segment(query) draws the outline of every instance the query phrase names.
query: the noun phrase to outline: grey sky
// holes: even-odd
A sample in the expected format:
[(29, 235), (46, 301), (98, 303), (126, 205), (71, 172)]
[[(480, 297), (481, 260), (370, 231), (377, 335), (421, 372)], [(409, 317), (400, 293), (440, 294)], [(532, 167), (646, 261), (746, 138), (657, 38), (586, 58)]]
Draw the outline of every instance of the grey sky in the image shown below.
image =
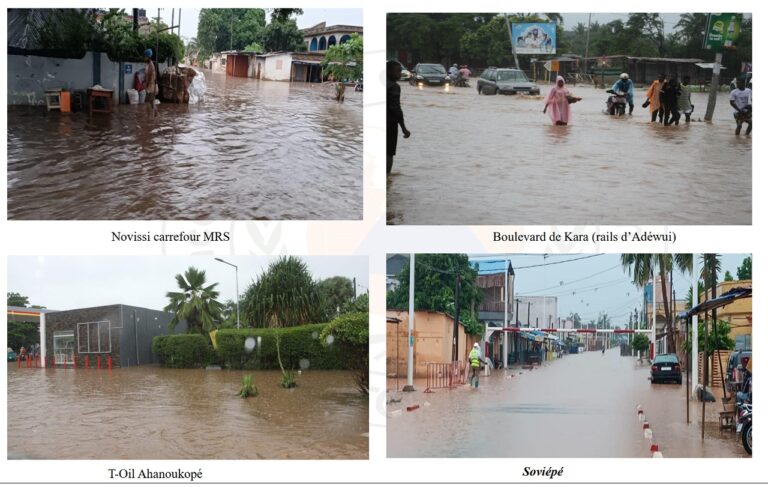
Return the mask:
[[(18, 256), (8, 256), (8, 291), (28, 296), (31, 304), (45, 306), (51, 309), (62, 310), (113, 304), (135, 305), (152, 309), (162, 309), (167, 303), (166, 292), (178, 290), (174, 275), (184, 272), (190, 265), (206, 271), (207, 282), (218, 282), (221, 301), (235, 298), (235, 274), (233, 268), (214, 260), (213, 256), (201, 257), (178, 257), (174, 256), (140, 257)], [(368, 258), (364, 256), (312, 256), (303, 258), (316, 280), (338, 275), (357, 279), (359, 295), (368, 289)], [(240, 293), (278, 257), (246, 256), (221, 256), (225, 260), (239, 266)]]
[[(515, 293), (519, 296), (558, 296), (558, 313), (562, 317), (576, 311), (584, 321), (598, 318), (599, 312), (606, 312), (614, 325), (624, 324), (630, 312), (635, 308), (642, 309), (642, 291), (632, 284), (628, 275), (620, 266), (620, 254), (607, 254), (560, 264), (526, 268), (525, 267), (573, 259), (593, 254), (548, 254), (546, 258), (542, 254), (531, 255), (509, 254), (504, 255), (486, 254), (477, 255), (469, 254), (470, 258), (479, 257), (490, 259), (497, 258), (510, 258), (515, 271)], [(720, 280), (728, 270), (736, 279), (736, 269), (749, 254), (722, 254), (722, 271)], [(690, 276), (675, 271), (673, 278), (673, 285), (677, 299), (685, 299), (690, 285)]]
[[(299, 28), (306, 28), (324, 21), (329, 25), (341, 24), (363, 26), (363, 16), (362, 9), (331, 9), (304, 8), (304, 14), (297, 18), (297, 24)], [(193, 37), (197, 37), (197, 26), (199, 14), (201, 9), (193, 8), (181, 8), (181, 36), (186, 41)], [(160, 15), (161, 19), (170, 26), (172, 14), (172, 8), (161, 8)], [(158, 6), (153, 7), (136, 7), (126, 8), (126, 12), (130, 12), (132, 8), (142, 8), (146, 9), (148, 17), (157, 18)], [(175, 9), (175, 18), (178, 18), (179, 13), (179, 9)], [(267, 22), (269, 22), (269, 13), (267, 13)]]
[[(571, 30), (579, 23), (587, 24), (589, 20), (589, 13), (563, 13), (564, 27), (567, 30)], [(591, 21), (605, 24), (618, 19), (625, 21), (629, 18), (629, 13), (592, 13)], [(665, 23), (665, 32), (672, 32), (676, 30), (675, 26), (679, 20), (681, 13), (660, 13), (661, 16)], [(745, 17), (751, 17), (751, 14), (745, 13)]]

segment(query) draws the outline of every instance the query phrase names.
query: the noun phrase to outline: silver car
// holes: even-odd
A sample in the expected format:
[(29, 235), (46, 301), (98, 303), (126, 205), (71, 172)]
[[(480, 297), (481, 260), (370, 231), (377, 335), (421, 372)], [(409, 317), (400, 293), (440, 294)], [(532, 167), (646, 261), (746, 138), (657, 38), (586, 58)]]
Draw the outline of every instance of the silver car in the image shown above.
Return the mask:
[(517, 69), (489, 67), (482, 74), (477, 82), (477, 86), (478, 94), (515, 94), (522, 93), (532, 95), (540, 95), (540, 89), (536, 84), (530, 81), (522, 70)]

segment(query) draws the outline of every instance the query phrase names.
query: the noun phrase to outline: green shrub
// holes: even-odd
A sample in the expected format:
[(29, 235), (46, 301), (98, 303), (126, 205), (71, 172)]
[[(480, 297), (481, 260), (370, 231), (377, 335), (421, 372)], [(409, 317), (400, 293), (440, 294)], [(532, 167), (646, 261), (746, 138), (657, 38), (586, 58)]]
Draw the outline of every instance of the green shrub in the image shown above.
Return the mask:
[(238, 395), (242, 398), (247, 398), (251, 396), (258, 396), (258, 388), (253, 384), (253, 375), (245, 375), (242, 379), (242, 385)]
[(177, 335), (158, 336), (153, 339), (152, 348), (153, 353), (159, 357), (160, 363), (163, 367), (178, 368), (198, 368), (205, 367), (211, 363), (214, 357), (213, 350), (207, 337), (199, 334), (181, 334)]
[[(276, 341), (276, 334), (280, 335), (281, 356), (285, 369), (301, 369), (300, 361), (304, 359), (308, 360), (310, 369), (319, 370), (345, 369), (340, 347), (324, 347), (319, 337), (326, 324), (312, 324), (278, 329), (258, 328), (236, 329), (219, 329), (217, 334), (218, 358), (222, 366), (235, 369), (280, 369), (277, 356)], [(250, 351), (246, 350), (245, 342), (248, 337), (257, 340), (257, 345)], [(258, 341), (261, 336), (261, 343), (259, 348)]]
[(328, 337), (333, 337), (333, 341), (326, 348), (335, 348), (341, 351), (345, 368), (351, 370), (358, 388), (360, 392), (367, 395), (369, 391), (369, 313), (357, 312), (339, 316), (326, 326), (321, 333), (322, 343), (329, 343)]

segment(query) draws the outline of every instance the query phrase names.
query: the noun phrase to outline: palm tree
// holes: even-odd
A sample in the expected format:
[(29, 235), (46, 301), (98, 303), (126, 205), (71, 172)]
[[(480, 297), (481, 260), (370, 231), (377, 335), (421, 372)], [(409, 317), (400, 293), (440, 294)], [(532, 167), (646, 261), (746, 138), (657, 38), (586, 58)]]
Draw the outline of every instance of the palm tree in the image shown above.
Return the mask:
[[(692, 254), (621, 254), (621, 265), (630, 275), (634, 284), (639, 288), (643, 287), (649, 279), (654, 279), (656, 267), (658, 270), (658, 274), (661, 278), (661, 287), (665, 318), (665, 327), (668, 338), (669, 350), (673, 354), (676, 350), (673, 328), (673, 321), (670, 310), (671, 302), (671, 294), (667, 289), (667, 273), (672, 271), (675, 266), (683, 272), (690, 272), (692, 265)], [(651, 312), (656, 313), (655, 309)]]
[(207, 333), (214, 329), (215, 325), (220, 322), (223, 305), (217, 299), (220, 293), (214, 289), (219, 283), (206, 285), (206, 276), (205, 272), (190, 266), (183, 275), (179, 274), (175, 276), (180, 292), (168, 292), (166, 296), (170, 302), (163, 310), (175, 314), (168, 326), (173, 330), (182, 320), (187, 322), (189, 332)]

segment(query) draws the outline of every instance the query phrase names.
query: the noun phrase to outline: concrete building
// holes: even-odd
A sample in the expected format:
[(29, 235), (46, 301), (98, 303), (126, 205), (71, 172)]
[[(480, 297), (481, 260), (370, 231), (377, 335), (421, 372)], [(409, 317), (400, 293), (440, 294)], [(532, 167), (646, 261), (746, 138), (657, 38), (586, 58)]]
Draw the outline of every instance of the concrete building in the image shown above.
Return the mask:
[(405, 254), (389, 254), (387, 257), (386, 281), (387, 291), (392, 291), (400, 285), (400, 281), (396, 278), (409, 260), (409, 256)]
[[(730, 331), (729, 335), (735, 342), (735, 349), (740, 350), (752, 349), (752, 296), (737, 300), (717, 310), (717, 320), (726, 321), (730, 327)], [(718, 283), (716, 291), (718, 297), (736, 288), (752, 288), (752, 279), (748, 280), (737, 280)], [(701, 294), (699, 303), (706, 301), (706, 297)]]
[(514, 322), (523, 327), (542, 328), (562, 328), (558, 322), (559, 317), (558, 310), (558, 302), (557, 297), (551, 296), (520, 296), (515, 299), (514, 306), (516, 315)]
[(152, 339), (156, 336), (185, 332), (187, 328), (186, 323), (182, 322), (172, 332), (168, 326), (174, 315), (165, 312), (124, 305), (111, 305), (97, 307), (45, 313), (45, 320), (41, 322), (41, 336), (45, 337), (42, 351), (49, 366), (51, 358), (55, 357), (56, 364), (84, 366), (87, 355), (91, 364), (95, 364), (99, 356), (104, 367), (110, 356), (114, 367), (123, 367), (141, 365), (158, 362), (152, 352)]
[(311, 27), (301, 30), (308, 52), (319, 52), (323, 53), (331, 46), (347, 42), (353, 34), (357, 34), (362, 37), (363, 33), (363, 28), (359, 26), (337, 25), (327, 26), (325, 21)]
[[(421, 378), (426, 377), (428, 363), (450, 363), (452, 359), (452, 353), (454, 318), (446, 313), (433, 311), (414, 311), (414, 378)], [(408, 341), (408, 310), (387, 310), (387, 377), (406, 377), (407, 369)], [(465, 361), (474, 342), (480, 338), (468, 336), (464, 330), (464, 325), (460, 322), (458, 340), (459, 360)]]
[(253, 78), (259, 80), (305, 82), (322, 82), (324, 78), (323, 70), (321, 65), (324, 58), (322, 54), (315, 53), (281, 52), (262, 54), (244, 51), (227, 51), (219, 53), (215, 53), (208, 62), (207, 67), (215, 73), (225, 73), (229, 76)]

